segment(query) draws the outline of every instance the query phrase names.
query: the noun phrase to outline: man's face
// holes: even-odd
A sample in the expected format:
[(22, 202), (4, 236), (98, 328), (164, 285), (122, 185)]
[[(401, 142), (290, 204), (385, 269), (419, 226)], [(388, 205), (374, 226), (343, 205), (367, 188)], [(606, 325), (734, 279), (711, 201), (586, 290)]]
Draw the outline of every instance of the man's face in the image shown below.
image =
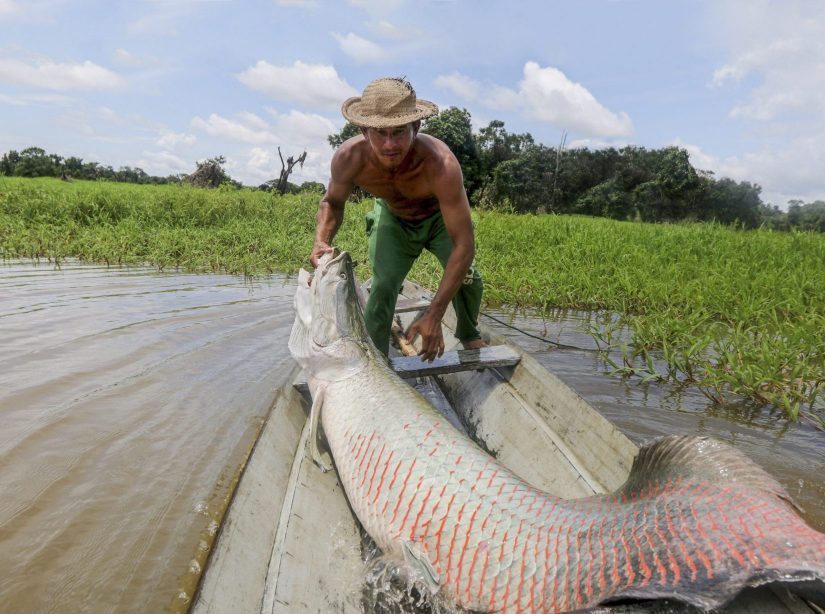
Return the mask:
[(393, 169), (399, 166), (411, 149), (417, 131), (415, 124), (407, 124), (403, 126), (388, 128), (365, 128), (363, 133), (378, 161), (384, 168)]

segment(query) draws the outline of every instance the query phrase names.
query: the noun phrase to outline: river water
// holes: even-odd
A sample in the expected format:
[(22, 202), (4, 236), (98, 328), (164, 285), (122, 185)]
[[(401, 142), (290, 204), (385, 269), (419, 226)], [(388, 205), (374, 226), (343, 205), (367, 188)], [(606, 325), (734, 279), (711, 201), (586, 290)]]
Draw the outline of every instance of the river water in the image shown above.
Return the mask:
[[(250, 281), (227, 275), (162, 274), (145, 268), (113, 269), (70, 262), (58, 268), (46, 263), (0, 262), (0, 612), (155, 612), (186, 609), (232, 488), (261, 424), (292, 364), (286, 345), (292, 321), (293, 281), (278, 276)], [(586, 314), (563, 314), (550, 320), (498, 312), (491, 314), (539, 337), (581, 348), (563, 350), (484, 317), (485, 323), (522, 345), (638, 443), (662, 434), (705, 433), (732, 442), (777, 476), (806, 511), (805, 516), (814, 527), (825, 531), (825, 455), (822, 451), (825, 434), (801, 424), (789, 425), (751, 405), (714, 409), (698, 391), (621, 380), (607, 375), (582, 327)]]

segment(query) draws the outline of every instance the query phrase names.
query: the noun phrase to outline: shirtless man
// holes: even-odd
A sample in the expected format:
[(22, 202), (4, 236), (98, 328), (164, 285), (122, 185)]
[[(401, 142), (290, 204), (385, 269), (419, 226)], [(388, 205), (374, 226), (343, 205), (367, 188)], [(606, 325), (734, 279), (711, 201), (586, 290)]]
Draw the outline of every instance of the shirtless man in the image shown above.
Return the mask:
[(356, 185), (377, 197), (375, 208), (367, 217), (370, 261), (373, 269), (373, 281), (364, 314), (368, 331), (377, 348), (387, 354), (393, 316), (399, 289), (410, 268), (423, 249), (433, 252), (444, 268), (444, 274), (429, 308), (406, 332), (410, 342), (420, 335), (422, 340), (421, 358), (430, 361), (444, 352), (441, 320), (451, 300), (458, 316), (456, 336), (466, 349), (485, 347), (477, 327), (483, 284), (473, 265), (475, 249), (473, 227), (460, 165), (448, 147), (438, 139), (418, 133), (421, 120), (439, 113), (436, 104), (417, 98), (411, 85), (403, 79), (384, 78), (371, 82), (361, 96), (348, 99), (341, 108), (344, 117), (362, 129), (362, 135), (346, 140), (332, 157), (330, 185), (320, 203), (316, 221), (316, 234), (310, 261), (316, 267), (321, 255), (332, 250), (331, 244), (343, 220), (345, 203)]

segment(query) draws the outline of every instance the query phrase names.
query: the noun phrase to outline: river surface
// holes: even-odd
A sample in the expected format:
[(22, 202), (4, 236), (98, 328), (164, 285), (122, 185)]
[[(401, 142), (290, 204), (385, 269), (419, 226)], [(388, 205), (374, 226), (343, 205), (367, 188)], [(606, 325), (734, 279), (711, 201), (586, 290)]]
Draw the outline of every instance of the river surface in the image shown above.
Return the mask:
[[(227, 275), (162, 274), (145, 268), (119, 269), (68, 263), (58, 268), (46, 263), (0, 262), (0, 612), (157, 612), (186, 609), (235, 481), (261, 424), (292, 365), (286, 345), (292, 322), (293, 281), (278, 276), (250, 281)], [(734, 444), (774, 474), (804, 508), (807, 521), (825, 531), (825, 434), (802, 424), (788, 424), (758, 407), (746, 404), (716, 409), (697, 391), (610, 377), (582, 326), (587, 314), (563, 314), (549, 320), (497, 311), (494, 316), (532, 334), (582, 349), (560, 349), (483, 316), (483, 322), (519, 343), (576, 390), (637, 443), (662, 434), (711, 434)]]

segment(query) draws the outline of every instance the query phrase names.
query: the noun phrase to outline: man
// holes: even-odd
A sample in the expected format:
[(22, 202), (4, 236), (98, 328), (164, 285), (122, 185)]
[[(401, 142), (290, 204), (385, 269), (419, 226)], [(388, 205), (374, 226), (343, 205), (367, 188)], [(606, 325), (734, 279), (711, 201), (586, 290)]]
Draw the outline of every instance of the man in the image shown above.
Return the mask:
[(343, 220), (345, 202), (357, 185), (377, 197), (375, 208), (367, 217), (369, 256), (373, 271), (373, 280), (364, 315), (368, 331), (377, 348), (387, 354), (393, 316), (399, 289), (410, 268), (423, 249), (433, 252), (444, 268), (444, 274), (429, 308), (408, 330), (407, 338), (410, 342), (420, 335), (422, 340), (421, 358), (430, 361), (444, 352), (441, 320), (451, 300), (458, 317), (456, 335), (466, 349), (486, 346), (476, 326), (484, 284), (473, 266), (475, 247), (471, 215), (460, 166), (455, 156), (441, 140), (418, 133), (421, 120), (439, 113), (437, 106), (429, 101), (417, 99), (412, 86), (404, 79), (382, 78), (369, 83), (361, 97), (348, 98), (342, 106), (343, 117), (361, 128), (363, 134), (345, 141), (332, 157), (330, 185), (320, 203), (316, 221), (316, 235), (310, 261), (316, 267), (321, 255), (332, 250), (331, 243)]

